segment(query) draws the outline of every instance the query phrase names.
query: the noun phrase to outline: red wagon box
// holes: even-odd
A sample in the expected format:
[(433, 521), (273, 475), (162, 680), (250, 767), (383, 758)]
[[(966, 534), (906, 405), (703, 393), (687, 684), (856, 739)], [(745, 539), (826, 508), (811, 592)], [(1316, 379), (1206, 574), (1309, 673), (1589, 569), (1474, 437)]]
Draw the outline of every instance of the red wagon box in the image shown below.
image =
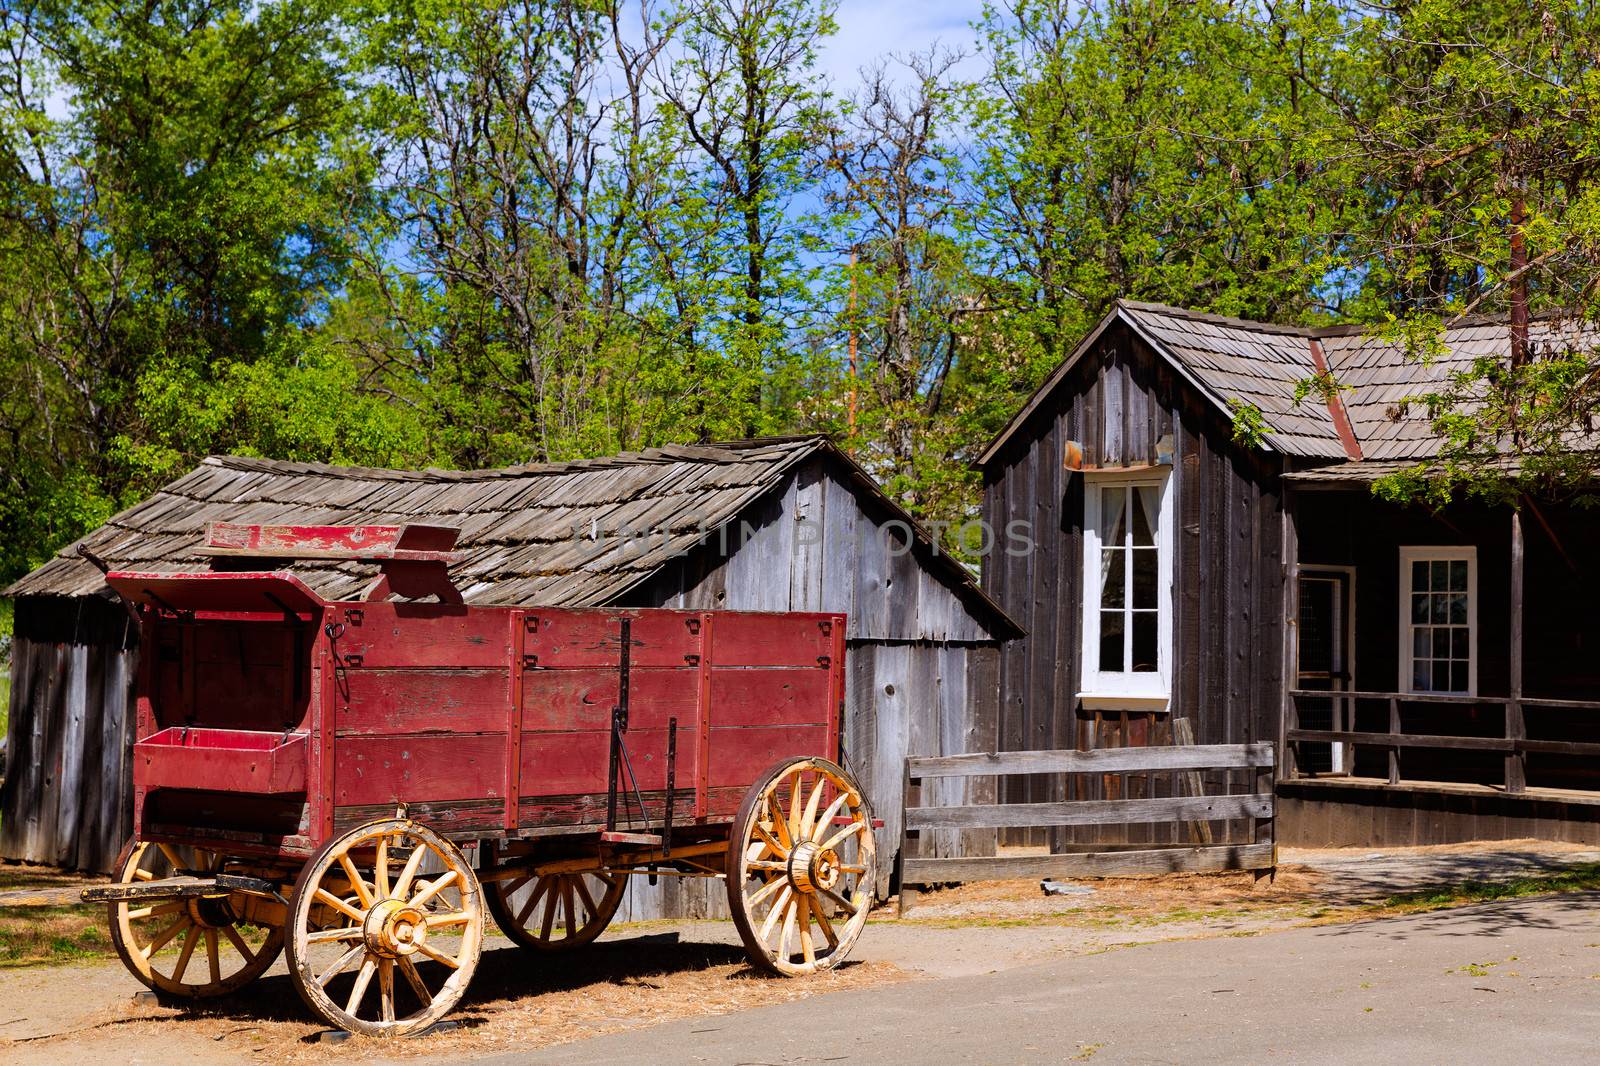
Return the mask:
[(135, 776), (146, 789), (173, 788), (269, 794), (305, 792), (306, 785), (306, 735), (177, 726), (162, 730), (134, 744)]
[[(88, 894), (110, 904), (113, 941), (135, 976), (162, 992), (193, 997), (226, 993), (260, 975), (286, 947), (292, 979), (309, 1005), (330, 1024), (387, 1035), (424, 1029), (457, 1003), (476, 964), (486, 911), (514, 941), (535, 952), (573, 950), (597, 938), (617, 909), (630, 876), (725, 877), (731, 912), (756, 967), (793, 976), (830, 968), (845, 957), (864, 924), (873, 885), (872, 819), (859, 785), (839, 763), (846, 619), (838, 614), (466, 606), (446, 577), (456, 531), (442, 527), (221, 527), (208, 530), (204, 552), (232, 563), (284, 556), (376, 561), (382, 572), (363, 601), (326, 601), (291, 571), (231, 569), (196, 573), (108, 573), (107, 581), (140, 615), (141, 649), (134, 770), (134, 834), (120, 862), (118, 884)], [(236, 932), (240, 923), (265, 927), (267, 940), (253, 948)]]

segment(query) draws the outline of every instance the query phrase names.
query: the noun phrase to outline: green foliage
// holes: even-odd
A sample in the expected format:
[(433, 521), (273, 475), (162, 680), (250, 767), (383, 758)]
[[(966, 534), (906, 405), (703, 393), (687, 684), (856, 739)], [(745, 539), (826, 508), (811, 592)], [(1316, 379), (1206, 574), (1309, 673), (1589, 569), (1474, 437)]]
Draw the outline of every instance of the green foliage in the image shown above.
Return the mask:
[(1265, 443), (1265, 438), (1268, 428), (1260, 408), (1255, 404), (1236, 398), (1230, 398), (1231, 423), (1233, 440), (1248, 447), (1259, 447)]
[[(20, 0), (0, 15), (0, 485), (0, 580), (12, 578), (211, 451), (358, 464), (484, 466), (761, 434), (829, 430), (919, 518), (955, 524), (974, 514), (979, 486), (968, 462), (1118, 297), (1286, 322), (1375, 321), (1419, 360), (1440, 356), (1439, 328), (1467, 312), (1567, 309), (1587, 320), (1600, 313), (1599, 76), (1600, 16), (1575, 0), (1259, 3), (1024, 0), (986, 5), (965, 51), (903, 56), (847, 85), (826, 85), (818, 61), (837, 25), (828, 0), (533, 0), (458, 4), (432, 0), (156, 0), (136, 8), (106, 0)], [(1423, 404), (1447, 445), (1440, 463), (1385, 479), (1380, 495), (1437, 504), (1466, 493), (1503, 501), (1534, 492), (1587, 499), (1591, 459), (1570, 445), (1594, 417), (1599, 381), (1589, 351), (1550, 344), (1462, 367)], [(1259, 409), (1233, 405), (1235, 439), (1255, 447), (1267, 431)], [(1301, 383), (1295, 401), (1335, 396), (1343, 385), (1324, 374)]]

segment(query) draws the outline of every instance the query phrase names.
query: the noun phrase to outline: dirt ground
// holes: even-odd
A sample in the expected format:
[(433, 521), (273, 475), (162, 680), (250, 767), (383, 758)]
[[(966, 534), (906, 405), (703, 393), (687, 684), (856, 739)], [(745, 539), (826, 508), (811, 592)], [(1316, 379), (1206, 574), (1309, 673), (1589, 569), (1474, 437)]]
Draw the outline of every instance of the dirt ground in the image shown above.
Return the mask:
[(719, 1026), (714, 1017), (831, 992), (996, 972), (1064, 956), (1093, 954), (1158, 941), (1258, 935), (1310, 925), (1360, 921), (1489, 898), (1484, 892), (1531, 894), (1600, 886), (1600, 851), (1530, 842), (1375, 851), (1287, 852), (1274, 880), (1238, 873), (1076, 881), (1067, 895), (1044, 895), (1037, 880), (968, 885), (925, 895), (906, 919), (887, 907), (870, 921), (851, 963), (821, 978), (795, 982), (761, 977), (749, 971), (729, 922), (645, 923), (618, 927), (582, 953), (556, 961), (531, 957), (498, 936), (490, 938), (466, 999), (452, 1017), (459, 1027), (416, 1040), (319, 1042), (321, 1029), (296, 995), (280, 962), (266, 978), (228, 1000), (194, 1010), (136, 999), (137, 983), (113, 960), (80, 957), (99, 953), (85, 946), (76, 961), (0, 966), (0, 1061), (22, 1064), (94, 1059), (162, 1064), (347, 1059), (358, 1062), (460, 1060), (568, 1043), (684, 1018), (705, 1018), (705, 1033)]

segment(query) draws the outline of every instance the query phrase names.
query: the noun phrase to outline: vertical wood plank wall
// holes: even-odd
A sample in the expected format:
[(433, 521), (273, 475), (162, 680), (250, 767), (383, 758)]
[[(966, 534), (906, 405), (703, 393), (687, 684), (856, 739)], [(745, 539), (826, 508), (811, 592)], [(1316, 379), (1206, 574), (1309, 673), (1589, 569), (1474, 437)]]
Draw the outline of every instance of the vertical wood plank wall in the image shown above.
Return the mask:
[(134, 729), (132, 702), (138, 655), (130, 620), (115, 604), (95, 599), (28, 600), (19, 607), (12, 651), (13, 664), (5, 783), (0, 792), (0, 854), (11, 859), (90, 870), (108, 870), (131, 829), (131, 746)]
[[(1033, 552), (988, 555), (983, 570), (984, 588), (1030, 632), (1005, 646), (999, 661), (999, 742), (1002, 749), (1080, 748), (1170, 743), (1173, 718), (1188, 717), (1200, 744), (1275, 741), (1282, 683), (1283, 541), (1277, 457), (1233, 446), (1229, 421), (1143, 342), (1121, 327), (1109, 331), (985, 472), (985, 519), (996, 530), (1023, 521), (1032, 529)], [(1080, 690), (1083, 476), (1064, 467), (1065, 444), (1079, 442), (1087, 466), (1135, 466), (1157, 462), (1157, 441), (1170, 433), (1174, 444), (1174, 673), (1167, 712), (1083, 710), (1075, 694)], [(1061, 778), (1008, 779), (1008, 803), (1167, 795), (1173, 785), (1108, 778), (1081, 780), (1067, 796)], [(1168, 827), (1136, 829), (1127, 841), (1099, 840), (1088, 830), (1012, 830), (1005, 843), (1058, 846), (1075, 842), (1160, 842)]]

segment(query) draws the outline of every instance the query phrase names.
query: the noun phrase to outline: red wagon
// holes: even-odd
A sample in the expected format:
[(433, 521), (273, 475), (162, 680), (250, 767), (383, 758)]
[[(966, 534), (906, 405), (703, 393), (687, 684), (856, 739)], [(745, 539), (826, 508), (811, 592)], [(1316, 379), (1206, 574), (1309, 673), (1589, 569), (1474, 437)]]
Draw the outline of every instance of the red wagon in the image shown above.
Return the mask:
[[(260, 976), (286, 948), (291, 980), (321, 1019), (354, 1032), (399, 1035), (428, 1027), (460, 1001), (477, 963), (487, 913), (513, 941), (538, 954), (572, 950), (597, 938), (617, 910), (629, 876), (724, 876), (733, 918), (755, 967), (790, 976), (824, 970), (844, 959), (865, 924), (873, 879), (873, 824), (859, 784), (838, 764), (845, 622), (843, 615), (464, 606), (445, 576), (456, 531), (435, 527), (216, 527), (208, 530), (208, 550), (224, 568), (202, 573), (109, 573), (106, 579), (140, 616), (142, 645), (134, 755), (135, 827), (112, 884), (84, 895), (108, 903), (113, 942), (131, 972), (157, 992), (193, 998), (225, 994)], [(377, 561), (383, 574), (363, 601), (327, 602), (291, 572), (261, 569), (272, 556)]]

